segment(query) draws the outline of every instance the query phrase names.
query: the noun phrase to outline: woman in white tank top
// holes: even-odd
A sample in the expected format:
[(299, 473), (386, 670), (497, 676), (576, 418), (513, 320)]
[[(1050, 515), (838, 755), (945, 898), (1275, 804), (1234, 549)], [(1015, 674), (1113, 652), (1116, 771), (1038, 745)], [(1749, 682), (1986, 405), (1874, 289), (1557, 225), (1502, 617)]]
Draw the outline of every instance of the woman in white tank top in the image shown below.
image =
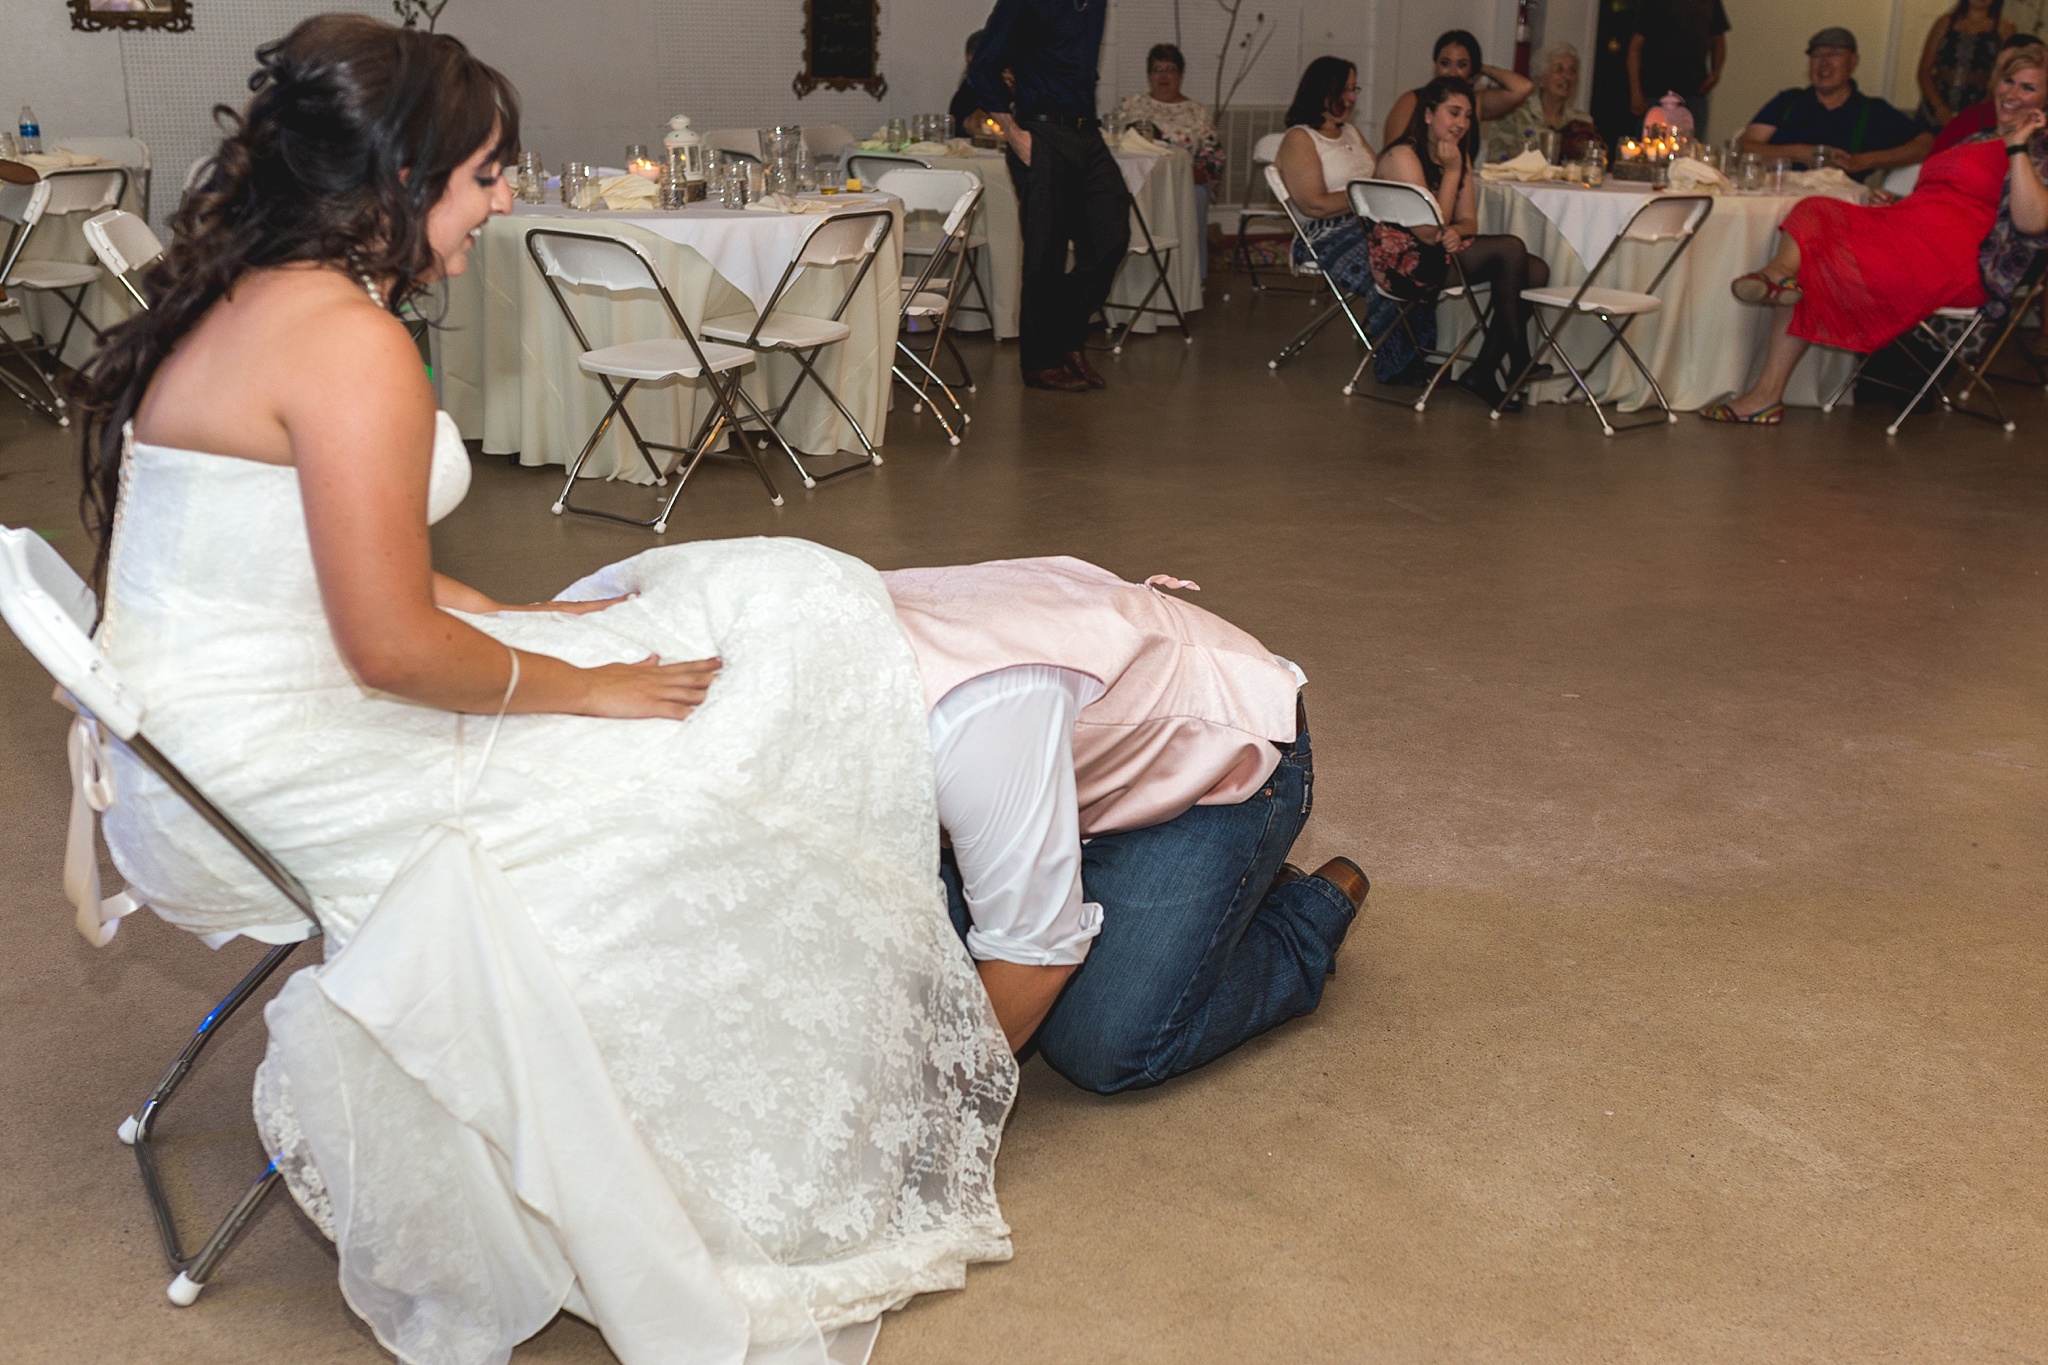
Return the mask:
[(1355, 64), (1326, 55), (1313, 60), (1304, 71), (1286, 118), (1289, 125), (1275, 160), (1302, 229), (1293, 249), (1297, 265), (1309, 264), (1310, 254), (1336, 286), (1366, 299), (1366, 329), (1375, 338), (1374, 375), (1383, 383), (1427, 382), (1417, 351), (1431, 349), (1436, 342), (1434, 309), (1418, 308), (1409, 314), (1407, 327), (1392, 327), (1399, 306), (1373, 291), (1367, 228), (1352, 211), (1346, 188), (1352, 180), (1374, 178), (1379, 159), (1351, 120), (1358, 89)]

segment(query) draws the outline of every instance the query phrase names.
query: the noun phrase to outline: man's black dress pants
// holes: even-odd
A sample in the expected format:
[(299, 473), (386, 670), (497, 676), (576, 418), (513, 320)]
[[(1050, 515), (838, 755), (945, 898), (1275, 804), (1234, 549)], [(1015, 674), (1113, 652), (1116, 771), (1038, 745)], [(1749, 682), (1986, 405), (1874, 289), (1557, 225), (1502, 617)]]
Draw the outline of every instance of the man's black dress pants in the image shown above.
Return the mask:
[(1119, 167), (1096, 130), (1081, 131), (1028, 121), (1021, 125), (1031, 138), (1032, 162), (1026, 167), (1012, 151), (1006, 159), (1019, 202), (1023, 250), (1019, 361), (1025, 372), (1064, 367), (1067, 353), (1083, 348), (1090, 318), (1105, 300), (1128, 248), (1130, 197)]

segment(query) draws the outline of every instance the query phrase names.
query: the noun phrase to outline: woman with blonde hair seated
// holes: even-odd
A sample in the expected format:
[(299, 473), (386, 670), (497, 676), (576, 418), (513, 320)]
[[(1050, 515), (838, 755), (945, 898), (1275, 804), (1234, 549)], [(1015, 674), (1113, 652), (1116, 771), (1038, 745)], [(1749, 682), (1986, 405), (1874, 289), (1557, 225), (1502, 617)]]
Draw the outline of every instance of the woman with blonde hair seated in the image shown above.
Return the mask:
[(2048, 48), (2038, 45), (2008, 50), (1999, 60), (1993, 87), (1998, 120), (1995, 132), (1970, 139), (1926, 160), (1911, 195), (1863, 207), (1824, 197), (1803, 198), (1785, 219), (1777, 253), (1763, 269), (1737, 278), (1731, 286), (1739, 301), (1777, 306), (1776, 328), (1761, 374), (1748, 392), (1700, 410), (1706, 420), (1768, 426), (1783, 421), (1783, 392), (1800, 357), (1815, 343), (1869, 354), (1883, 347), (1941, 307), (1975, 308), (2008, 294), (2017, 283), (2027, 252), (2048, 229), (2048, 138), (2041, 137), (2048, 100)]

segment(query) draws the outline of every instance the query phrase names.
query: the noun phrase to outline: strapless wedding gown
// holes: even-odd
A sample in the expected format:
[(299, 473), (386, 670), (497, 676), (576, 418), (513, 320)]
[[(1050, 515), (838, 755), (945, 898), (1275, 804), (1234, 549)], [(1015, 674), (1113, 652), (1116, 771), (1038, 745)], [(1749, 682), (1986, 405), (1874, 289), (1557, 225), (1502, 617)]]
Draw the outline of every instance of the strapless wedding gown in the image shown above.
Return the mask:
[[(570, 595), (639, 594), (596, 615), (529, 613), (464, 618), (504, 642), (578, 663), (724, 658), (705, 704), (684, 722), (509, 715), (478, 778), (489, 717), (459, 717), (361, 688), (338, 656), (318, 597), (295, 469), (136, 443), (125, 464), (100, 643), (142, 698), (154, 742), (303, 881), (315, 898), (331, 972), (359, 932), (407, 970), (405, 912), (378, 902), (426, 831), (455, 817), (526, 908), (517, 924), (589, 1042), (629, 1123), (626, 1146), (649, 1155), (686, 1215), (678, 1275), (707, 1250), (757, 1359), (816, 1359), (817, 1331), (867, 1319), (921, 1291), (961, 1285), (966, 1263), (1010, 1254), (993, 1189), (993, 1160), (1017, 1074), (938, 891), (934, 788), (919, 675), (878, 576), (862, 563), (805, 541), (758, 539), (658, 548), (605, 570)], [(525, 1155), (474, 1142), (390, 1067), (399, 1050), (304, 1023), (310, 971), (271, 1006), (272, 1046), (257, 1088), (258, 1124), (301, 1206), (340, 1244), (344, 1289), (389, 1346), (410, 1361), (494, 1361), (563, 1306), (595, 1316), (624, 1359), (734, 1359), (687, 1322), (607, 1322), (586, 1263), (540, 1243), (566, 1235), (528, 1205), (483, 1214), (455, 1207), (462, 1159), (526, 1201)], [(118, 752), (106, 838), (131, 888), (163, 917), (206, 934), (289, 920), (281, 899), (144, 769)], [(426, 1002), (511, 1037), (542, 1038), (561, 1019), (533, 1018), (485, 972), (479, 998)], [(445, 413), (438, 419), (430, 505), (439, 520), (467, 491), (469, 461)], [(359, 1147), (361, 1169), (323, 1171), (320, 1153)], [(352, 1104), (347, 1134), (308, 1131)], [(575, 1213), (602, 1233), (609, 1213), (586, 1204)], [(448, 970), (434, 990), (463, 992), (464, 971)], [(541, 1075), (565, 1094), (592, 1078)], [(420, 952), (463, 951), (445, 932)]]

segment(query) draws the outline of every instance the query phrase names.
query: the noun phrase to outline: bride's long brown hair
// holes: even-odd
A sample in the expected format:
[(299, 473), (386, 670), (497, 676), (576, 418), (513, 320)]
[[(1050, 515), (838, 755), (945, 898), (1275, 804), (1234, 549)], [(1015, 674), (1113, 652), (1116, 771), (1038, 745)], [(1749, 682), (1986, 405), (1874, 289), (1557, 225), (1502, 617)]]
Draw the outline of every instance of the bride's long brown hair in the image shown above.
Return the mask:
[(306, 19), (281, 40), (259, 49), (246, 112), (217, 105), (213, 112), (226, 137), (172, 220), (173, 241), (142, 289), (150, 306), (108, 333), (80, 380), (82, 517), (98, 545), (92, 581), (103, 588), (122, 460), (123, 434), (162, 361), (248, 270), (297, 262), (320, 262), (389, 282), (384, 298), (393, 311), (426, 288), (436, 263), (425, 224), (451, 173), (496, 134), (495, 154), (501, 163), (516, 159), (519, 135), (518, 99), (508, 80), (451, 37), (398, 28), (360, 15), (328, 14)]

